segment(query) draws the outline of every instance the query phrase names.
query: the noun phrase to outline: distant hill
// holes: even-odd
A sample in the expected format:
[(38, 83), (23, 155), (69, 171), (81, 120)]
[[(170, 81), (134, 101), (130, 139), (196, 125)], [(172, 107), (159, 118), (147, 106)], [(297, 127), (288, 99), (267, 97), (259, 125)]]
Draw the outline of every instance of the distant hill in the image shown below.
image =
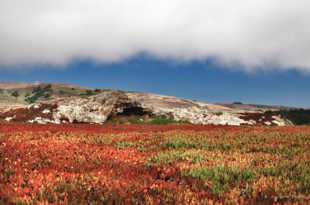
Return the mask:
[(276, 105), (269, 105), (251, 104), (245, 104), (241, 102), (235, 102), (231, 103), (215, 103), (221, 105), (235, 109), (253, 110), (289, 110), (298, 109), (300, 108), (286, 106)]
[(106, 89), (89, 89), (73, 85), (59, 84), (37, 83), (30, 84), (22, 83), (0, 83), (0, 121), (5, 122), (40, 123), (44, 124), (49, 123), (142, 123), (183, 123), (204, 124), (227, 125), (272, 125), (276, 126), (290, 125), (297, 120), (290, 120), (291, 115), (284, 115), (283, 110), (291, 110), (291, 108), (276, 106), (252, 105), (246, 105), (241, 103), (225, 104), (212, 104), (177, 98), (176, 97), (137, 92), (130, 92)]

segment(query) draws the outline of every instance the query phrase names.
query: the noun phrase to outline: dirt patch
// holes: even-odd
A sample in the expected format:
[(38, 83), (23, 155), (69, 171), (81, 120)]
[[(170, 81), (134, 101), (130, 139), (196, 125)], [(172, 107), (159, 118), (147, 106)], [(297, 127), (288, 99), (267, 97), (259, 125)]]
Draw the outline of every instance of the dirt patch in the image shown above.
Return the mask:
[(6, 112), (0, 114), (0, 121), (9, 121), (7, 120), (14, 122), (27, 122), (27, 121), (35, 119), (36, 117), (40, 117), (46, 119), (53, 120), (53, 111), (57, 109), (57, 105), (55, 104), (38, 104), (40, 105), (35, 105), (27, 108), (23, 108), (13, 109)]
[(264, 125), (264, 126), (268, 124), (273, 125), (277, 125), (273, 122), (274, 120), (273, 115), (269, 113), (242, 113), (240, 117), (242, 119), (246, 121), (248, 121), (252, 120), (256, 122), (256, 125)]

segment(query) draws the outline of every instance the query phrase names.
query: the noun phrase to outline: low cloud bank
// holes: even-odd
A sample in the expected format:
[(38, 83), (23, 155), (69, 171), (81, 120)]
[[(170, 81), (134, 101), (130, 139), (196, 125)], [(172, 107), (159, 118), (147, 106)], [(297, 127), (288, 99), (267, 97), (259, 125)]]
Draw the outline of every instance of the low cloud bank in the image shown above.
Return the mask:
[(65, 65), (74, 59), (92, 59), (103, 63), (118, 62), (141, 53), (146, 53), (155, 57), (172, 59), (178, 61), (204, 60), (211, 58), (224, 65), (238, 65), (247, 70), (254, 70), (259, 68), (270, 69), (297, 69), (303, 71), (310, 71), (310, 0), (230, 0), (134, 0), (29, 0), (25, 1), (15, 0), (0, 0), (0, 66), (12, 67), (21, 65), (48, 64), (55, 66)]

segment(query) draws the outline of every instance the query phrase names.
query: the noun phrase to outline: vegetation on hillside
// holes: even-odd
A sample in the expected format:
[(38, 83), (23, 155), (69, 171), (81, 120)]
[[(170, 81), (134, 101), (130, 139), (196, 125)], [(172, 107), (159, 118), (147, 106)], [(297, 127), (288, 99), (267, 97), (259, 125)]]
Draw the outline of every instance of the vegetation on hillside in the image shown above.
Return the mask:
[(19, 92), (15, 90), (15, 91), (12, 92), (11, 95), (16, 98), (19, 97)]
[(308, 109), (285, 109), (287, 110), (273, 111), (269, 111), (266, 113), (270, 113), (273, 115), (280, 115), (281, 117), (290, 121), (295, 125), (310, 125), (310, 110)]
[(173, 119), (164, 117), (145, 116), (141, 115), (143, 116), (136, 114), (138, 115), (130, 115), (128, 116), (124, 115), (114, 116), (114, 117), (109, 119), (108, 122), (108, 123), (113, 124), (131, 124), (136, 125), (134, 124), (140, 125), (144, 125), (142, 124), (149, 125), (160, 125), (179, 124), (190, 124), (189, 122), (181, 121), (177, 121)]
[(42, 99), (46, 100), (47, 98), (48, 100), (52, 93), (53, 92), (52, 87), (50, 84), (47, 85), (43, 87), (41, 86), (35, 87), (33, 88), (32, 93), (30, 96), (26, 97), (25, 101), (29, 103), (30, 104), (35, 103), (37, 100)]

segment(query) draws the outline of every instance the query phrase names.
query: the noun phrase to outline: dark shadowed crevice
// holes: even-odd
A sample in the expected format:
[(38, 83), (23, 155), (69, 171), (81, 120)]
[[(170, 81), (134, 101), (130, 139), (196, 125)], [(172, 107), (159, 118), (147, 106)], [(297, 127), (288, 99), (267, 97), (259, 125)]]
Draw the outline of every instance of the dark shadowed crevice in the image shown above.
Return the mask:
[(148, 120), (153, 116), (152, 112), (145, 109), (138, 104), (134, 103), (121, 103), (123, 104), (118, 104), (116, 108), (107, 119), (107, 122), (116, 123), (128, 123), (133, 124), (141, 122), (144, 122)]
[(122, 112), (116, 114), (116, 116), (143, 116), (148, 114), (150, 114), (141, 107), (137, 107), (133, 106), (134, 107), (128, 107), (124, 108)]

